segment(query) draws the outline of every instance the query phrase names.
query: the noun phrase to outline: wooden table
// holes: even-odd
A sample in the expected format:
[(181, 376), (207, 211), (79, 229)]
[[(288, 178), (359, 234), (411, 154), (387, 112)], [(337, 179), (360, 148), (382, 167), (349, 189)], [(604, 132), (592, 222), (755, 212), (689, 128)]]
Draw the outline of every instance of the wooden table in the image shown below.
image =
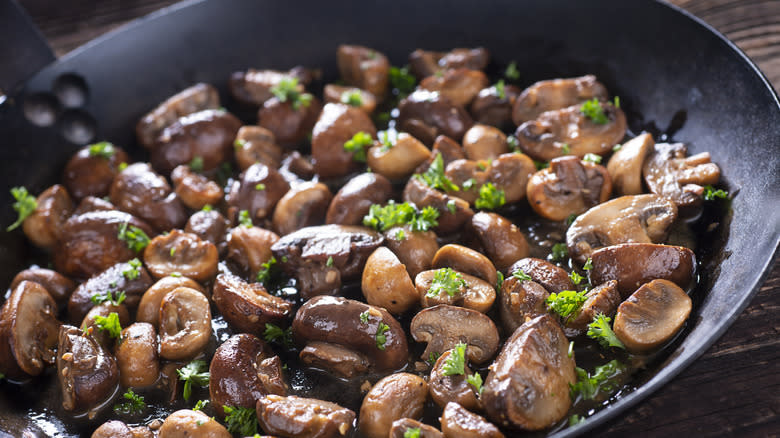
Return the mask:
[[(722, 338), (691, 366), (628, 415), (596, 431), (593, 436), (619, 437), (637, 433), (643, 437), (780, 436), (780, 295), (780, 264), (775, 264), (773, 271), (751, 304)], [(780, 89), (780, 0), (673, 0), (672, 2), (700, 17), (728, 36), (757, 63), (776, 89)], [(21, 0), (59, 56), (129, 20), (176, 2), (171, 0), (123, 0), (81, 1)]]

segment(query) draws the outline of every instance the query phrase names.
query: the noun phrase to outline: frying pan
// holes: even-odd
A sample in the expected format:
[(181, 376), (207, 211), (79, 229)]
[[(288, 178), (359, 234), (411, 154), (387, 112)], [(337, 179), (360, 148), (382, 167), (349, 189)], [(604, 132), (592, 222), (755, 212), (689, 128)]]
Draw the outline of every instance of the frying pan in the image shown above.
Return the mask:
[[(102, 37), (57, 60), (15, 2), (0, 0), (0, 87), (9, 95), (0, 106), (0, 178), (5, 188), (0, 193), (0, 224), (13, 222), (8, 187), (24, 184), (35, 194), (57, 181), (68, 157), (82, 144), (104, 139), (126, 147), (137, 160), (145, 158), (133, 139), (133, 127), (139, 117), (165, 98), (198, 81), (213, 83), (227, 99), (226, 80), (231, 72), (252, 67), (285, 69), (297, 64), (323, 67), (325, 79), (336, 79), (335, 50), (340, 43), (356, 43), (383, 51), (395, 66), (404, 64), (410, 50), (486, 46), (492, 54), (492, 70), (516, 60), (521, 72), (521, 87), (545, 78), (596, 74), (614, 96), (619, 94), (632, 132), (650, 131), (658, 138), (686, 142), (691, 153), (709, 151), (722, 170), (724, 186), (737, 196), (716, 215), (722, 218), (718, 226), (699, 235), (697, 252), (700, 286), (692, 292), (694, 309), (685, 331), (665, 356), (650, 364), (616, 402), (590, 417), (585, 423), (553, 434), (562, 437), (579, 435), (622, 414), (675, 376), (708, 348), (728, 327), (755, 294), (772, 265), (780, 239), (780, 144), (780, 106), (777, 95), (753, 63), (722, 35), (683, 11), (658, 1), (592, 0), (584, 3), (561, 0), (495, 0), (488, 3), (463, 0), (396, 0), (392, 2), (203, 0), (176, 5)], [(0, 281), (8, 285), (14, 274), (41, 255), (25, 243), (21, 233), (0, 233)], [(26, 421), (24, 408), (3, 400), (0, 393), (0, 429), (17, 436)], [(63, 434), (78, 433), (66, 425), (60, 425)]]

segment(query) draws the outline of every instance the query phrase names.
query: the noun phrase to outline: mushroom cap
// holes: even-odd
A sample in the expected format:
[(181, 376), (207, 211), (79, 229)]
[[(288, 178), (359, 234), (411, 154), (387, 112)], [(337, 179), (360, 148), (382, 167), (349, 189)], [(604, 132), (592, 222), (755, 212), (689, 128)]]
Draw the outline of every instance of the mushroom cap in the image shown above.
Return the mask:
[(627, 195), (637, 195), (643, 193), (642, 176), (642, 169), (646, 158), (653, 150), (655, 143), (651, 134), (644, 133), (624, 143), (620, 149), (612, 154), (606, 166), (612, 180), (614, 193), (620, 196)]
[(166, 235), (159, 235), (150, 241), (144, 251), (144, 260), (145, 264), (154, 277), (158, 279), (176, 273), (183, 275), (197, 281), (203, 281), (210, 280), (217, 273), (218, 253), (216, 246), (208, 241), (201, 240), (197, 235), (174, 229)]
[(227, 274), (219, 274), (214, 284), (212, 296), (212, 300), (230, 326), (241, 332), (258, 334), (263, 333), (266, 323), (278, 324), (286, 320), (293, 310), (293, 304), (279, 297), (269, 294), (265, 288), (260, 283), (248, 283), (239, 277)]
[(610, 280), (595, 287), (586, 294), (587, 299), (582, 305), (580, 310), (575, 317), (565, 322), (564, 331), (568, 338), (572, 339), (586, 332), (588, 328), (588, 326), (599, 313), (609, 317), (613, 316), (622, 299), (617, 287), (618, 282), (614, 280)]
[(385, 204), (392, 194), (392, 186), (388, 178), (373, 172), (360, 174), (352, 178), (343, 185), (333, 198), (328, 208), (326, 219), (326, 223), (330, 224), (353, 225), (361, 225), (363, 217), (368, 214), (372, 204)]
[(384, 145), (377, 142), (367, 151), (367, 164), (372, 171), (385, 176), (391, 180), (398, 180), (407, 177), (413, 173), (417, 167), (427, 160), (431, 155), (431, 151), (421, 142), (407, 133), (398, 133), (395, 145), (389, 148)]
[(563, 269), (545, 260), (529, 257), (516, 261), (508, 270), (508, 274), (505, 283), (511, 279), (514, 274), (521, 271), (530, 276), (533, 281), (541, 285), (550, 293), (558, 293), (564, 290), (574, 290), (575, 286), (572, 282), (567, 272)]
[(379, 247), (369, 256), (362, 274), (361, 288), (367, 303), (382, 307), (395, 314), (403, 313), (415, 304), (419, 297), (416, 289), (405, 267), (394, 253), (386, 247)]
[(323, 223), (333, 195), (325, 184), (308, 180), (293, 187), (278, 201), (272, 217), (274, 228), (281, 236), (305, 227)]
[(387, 376), (378, 381), (369, 391), (364, 398), (359, 412), (358, 425), (360, 435), (366, 438), (383, 438), (387, 437), (394, 421), (404, 417), (419, 418), (423, 413), (428, 394), (428, 384), (422, 377), (408, 373), (396, 373)]
[(168, 293), (163, 297), (160, 307), (159, 324), (160, 346), (160, 356), (169, 360), (179, 360), (192, 358), (205, 348), (211, 336), (211, 314), (209, 301), (200, 291), (186, 287), (180, 287)]
[(568, 107), (594, 98), (605, 100), (609, 97), (606, 88), (592, 75), (586, 75), (581, 77), (546, 80), (537, 82), (525, 89), (515, 101), (512, 112), (512, 119), (516, 125), (520, 125), (524, 122), (535, 119), (544, 112)]
[(274, 134), (268, 129), (258, 126), (242, 126), (237, 133), (234, 143), (236, 161), (242, 172), (255, 163), (260, 162), (271, 168), (279, 168), (283, 157), (283, 151), (281, 147), (276, 144), (276, 140)]
[(354, 412), (337, 404), (321, 400), (294, 396), (283, 396), (270, 394), (259, 399), (256, 405), (256, 412), (259, 423), (263, 431), (280, 436), (334, 437), (347, 435), (351, 429), (356, 416)]
[[(165, 231), (183, 226), (187, 219), (187, 213), (185, 207), (171, 187), (166, 178), (155, 172), (148, 163), (135, 163), (128, 166), (114, 178), (110, 188), (110, 201), (119, 209), (132, 214), (145, 221), (158, 231)], [(164, 171), (168, 174), (173, 168)], [(183, 163), (188, 163), (190, 159)]]
[(468, 274), (482, 279), (492, 285), (497, 284), (497, 272), (495, 267), (491, 261), (484, 255), (470, 248), (456, 244), (448, 244), (441, 247), (434, 256), (432, 263), (433, 269), (449, 267), (457, 271)]
[(469, 438), (473, 437), (488, 438), (504, 438), (504, 436), (495, 425), (491, 423), (481, 416), (469, 411), (463, 406), (456, 402), (449, 402), (444, 408), (441, 418), (441, 424), (442, 430), (447, 437), (460, 437)]
[(467, 409), (480, 409), (480, 405), (476, 395), (474, 387), (468, 383), (466, 376), (473, 374), (468, 364), (464, 364), (464, 374), (460, 375), (446, 375), (444, 372), (444, 366), (454, 350), (449, 350), (442, 353), (432, 367), (428, 381), (430, 395), (434, 402), (440, 407), (444, 407), (450, 402), (456, 402)]
[(479, 161), (482, 160), (492, 160), (505, 153), (510, 152), (506, 139), (506, 135), (496, 127), (480, 124), (475, 124), (465, 133), (462, 142), (466, 157), (471, 160)]
[[(50, 187), (40, 194), (36, 199), (36, 207), (30, 216), (23, 221), (22, 227), (25, 235), (32, 243), (41, 248), (50, 249), (54, 246), (61, 235), (63, 225), (72, 214), (74, 207), (68, 191), (61, 185), (57, 184)], [(113, 174), (108, 177), (113, 178)]]
[(528, 256), (530, 250), (526, 237), (518, 227), (511, 221), (496, 213), (488, 212), (478, 212), (472, 217), (470, 226), (485, 252), (498, 270), (504, 271), (518, 260)]
[(157, 334), (153, 325), (145, 322), (136, 322), (124, 328), (120, 336), (121, 341), (116, 343), (115, 354), (119, 370), (121, 384), (126, 387), (142, 387), (154, 384), (158, 380), (160, 367), (158, 355), (158, 347)]
[(431, 353), (442, 353), (455, 347), (457, 343), (462, 342), (468, 344), (467, 353), (468, 359), (475, 363), (483, 363), (492, 357), (498, 349), (499, 339), (498, 331), (492, 320), (487, 316), (475, 310), (443, 304), (421, 310), (412, 320), (410, 327), (410, 331), (415, 341), (429, 344), (421, 356), (424, 360), (429, 358)]
[(130, 281), (122, 272), (136, 269), (127, 262), (121, 262), (113, 265), (82, 283), (73, 291), (68, 301), (68, 312), (69, 318), (73, 323), (80, 322), (95, 305), (91, 300), (94, 295), (103, 295), (110, 290), (115, 297), (119, 291), (125, 291), (126, 297), (123, 303), (129, 310), (134, 312), (143, 295), (152, 284), (153, 280), (143, 266), (138, 268), (139, 275)]
[(425, 78), (420, 81), (419, 87), (426, 90), (438, 92), (456, 104), (465, 107), (471, 102), (481, 89), (487, 86), (489, 82), (487, 77), (482, 71), (463, 68), (445, 70), (442, 75), (432, 75)]
[(315, 172), (324, 178), (343, 176), (356, 169), (357, 165), (353, 158), (353, 153), (344, 149), (344, 144), (351, 139), (357, 133), (362, 131), (376, 139), (376, 129), (370, 117), (360, 109), (340, 103), (328, 103), (323, 108), (313, 129), (311, 142), (312, 158)]
[(583, 265), (594, 250), (602, 247), (631, 242), (646, 243), (657, 243), (665, 239), (671, 226), (677, 217), (677, 208), (672, 201), (655, 194), (621, 196), (598, 205), (577, 217), (567, 231), (566, 240), (569, 255)]
[(191, 437), (218, 438), (231, 438), (233, 435), (227, 431), (227, 429), (213, 418), (200, 411), (195, 411), (187, 409), (183, 409), (172, 413), (165, 419), (159, 430), (158, 438), (187, 438)]
[[(455, 196), (451, 196), (438, 190), (431, 188), (418, 178), (410, 178), (405, 186), (403, 193), (403, 200), (414, 204), (421, 209), (430, 206), (436, 209), (440, 214), (438, 220), (438, 224), (434, 229), (435, 232), (444, 234), (451, 233), (457, 230), (472, 217), (474, 213), (467, 202)], [(454, 212), (450, 210), (449, 206), (454, 204), (455, 208)]]
[(473, 121), (465, 109), (438, 92), (418, 88), (399, 103), (398, 127), (428, 145), (432, 144), (438, 135), (444, 135), (456, 141), (460, 141), (467, 130), (473, 125)]
[(94, 337), (89, 335), (85, 336), (81, 329), (72, 326), (62, 325), (59, 332), (59, 342), (57, 354), (57, 373), (63, 397), (63, 408), (68, 411), (83, 410), (90, 409), (105, 401), (115, 390), (119, 379), (119, 373), (116, 361), (113, 355), (100, 345)]
[(549, 296), (550, 293), (541, 285), (535, 281), (531, 280), (521, 280), (513, 276), (509, 276), (503, 283), (500, 292), (499, 313), (504, 332), (508, 334), (512, 333), (527, 320), (548, 313), (547, 305), (545, 301)]

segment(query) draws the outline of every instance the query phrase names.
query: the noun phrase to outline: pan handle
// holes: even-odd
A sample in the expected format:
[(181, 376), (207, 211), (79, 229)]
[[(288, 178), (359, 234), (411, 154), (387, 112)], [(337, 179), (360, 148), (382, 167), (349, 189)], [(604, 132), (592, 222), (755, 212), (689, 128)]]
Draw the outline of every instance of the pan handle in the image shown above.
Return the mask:
[(26, 12), (15, 0), (0, 0), (0, 96), (14, 92), (17, 86), (47, 65), (53, 62), (56, 58), (45, 38)]

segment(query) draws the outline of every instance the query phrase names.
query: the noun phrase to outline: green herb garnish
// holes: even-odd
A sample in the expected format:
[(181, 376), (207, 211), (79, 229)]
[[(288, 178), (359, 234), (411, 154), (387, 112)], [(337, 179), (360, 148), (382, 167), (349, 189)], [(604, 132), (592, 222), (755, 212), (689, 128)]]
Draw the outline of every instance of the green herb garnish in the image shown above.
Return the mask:
[(208, 399), (204, 399), (202, 400), (198, 400), (193, 408), (193, 411), (202, 411), (205, 406), (209, 403), (209, 400)]
[(340, 97), (340, 101), (345, 104), (355, 107), (359, 107), (363, 105), (362, 98), (362, 93), (358, 90), (347, 90), (342, 93)]
[(520, 73), (517, 67), (516, 61), (512, 61), (507, 67), (504, 73), (505, 77), (512, 80), (516, 80), (520, 78)]
[(275, 343), (283, 346), (287, 348), (291, 347), (293, 345), (292, 332), (292, 328), (283, 329), (276, 325), (271, 323), (265, 323), (265, 330), (263, 335), (264, 339), (268, 342)]
[(238, 220), (240, 225), (245, 227), (250, 228), (254, 225), (252, 221), (248, 210), (241, 210), (239, 213)]
[(417, 210), (414, 206), (406, 202), (398, 204), (391, 199), (386, 206), (381, 206), (375, 203), (370, 207), (369, 214), (363, 218), (363, 225), (370, 227), (382, 232), (398, 225), (410, 225), (413, 231), (426, 231), (438, 225), (439, 211), (429, 205), (421, 210)]
[(580, 111), (595, 124), (605, 124), (609, 122), (609, 120), (605, 113), (601, 103), (596, 97), (583, 103), (580, 108)]
[(479, 197), (475, 202), (475, 206), (480, 209), (494, 210), (502, 206), (506, 203), (506, 199), (504, 190), (497, 189), (495, 185), (490, 182), (487, 182), (480, 187), (479, 192)]
[(423, 182), (431, 188), (438, 189), (445, 191), (459, 191), (458, 186), (453, 183), (445, 174), (443, 160), (441, 153), (437, 155), (427, 170), (422, 174), (416, 174), (413, 176)]
[(352, 159), (359, 162), (366, 162), (366, 148), (372, 145), (374, 141), (370, 134), (360, 130), (359, 132), (355, 133), (351, 139), (344, 143), (343, 147), (345, 151), (353, 153)]
[(610, 393), (618, 388), (614, 378), (625, 370), (625, 366), (615, 359), (606, 364), (596, 367), (592, 376), (585, 370), (579, 367), (575, 368), (578, 380), (575, 384), (570, 384), (570, 394), (573, 400), (579, 393), (584, 400), (591, 400), (601, 391), (606, 393)]
[(512, 276), (522, 281), (531, 281), (532, 277), (524, 272), (523, 270), (518, 270), (514, 272), (513, 271)]
[(552, 246), (551, 252), (551, 259), (554, 261), (561, 261), (565, 260), (568, 256), (568, 252), (567, 247), (565, 243), (557, 243)]
[(37, 207), (37, 202), (35, 197), (28, 193), (27, 189), (24, 187), (13, 187), (10, 191), (13, 197), (17, 201), (12, 204), (12, 208), (18, 213), (18, 217), (16, 221), (5, 229), (7, 231), (11, 231), (19, 227), (27, 217), (28, 217), (34, 212)]
[(188, 401), (192, 392), (192, 384), (202, 387), (208, 386), (210, 375), (206, 362), (202, 360), (195, 360), (180, 369), (176, 369), (180, 380), (184, 381), (183, 394), (183, 398)]
[(190, 162), (189, 165), (192, 171), (197, 172), (202, 172), (204, 167), (204, 161), (202, 157), (198, 156), (194, 156)]
[(128, 260), (129, 268), (122, 271), (123, 276), (129, 281), (135, 280), (140, 276), (142, 264), (138, 258), (134, 258), (129, 261)]
[(115, 298), (111, 290), (108, 290), (102, 294), (97, 294), (93, 295), (90, 299), (93, 304), (98, 305), (107, 302), (115, 306), (118, 306), (123, 303), (126, 298), (126, 294), (123, 290), (118, 292)]
[(499, 99), (506, 99), (505, 84), (504, 79), (500, 80), (494, 85), (494, 89), (496, 90), (496, 94)]
[(617, 337), (612, 329), (610, 324), (611, 318), (599, 313), (588, 326), (587, 336), (598, 341), (604, 348), (615, 347), (625, 349), (624, 345)]
[(97, 328), (108, 333), (111, 338), (120, 338), (122, 328), (120, 323), (118, 314), (115, 312), (110, 312), (107, 318), (100, 315), (95, 315), (93, 319)]
[(407, 66), (400, 68), (391, 66), (388, 75), (390, 84), (393, 89), (397, 90), (397, 94), (399, 98), (403, 98), (414, 90), (416, 85), (416, 79), (409, 71)]
[(565, 290), (560, 292), (551, 294), (546, 298), (545, 302), (550, 309), (565, 319), (576, 315), (580, 309), (583, 303), (587, 300), (586, 291), (581, 291)]
[(427, 297), (435, 298), (439, 296), (442, 292), (446, 292), (450, 296), (455, 296), (461, 289), (466, 287), (466, 283), (461, 274), (458, 272), (448, 267), (439, 269), (435, 272), (433, 280), (426, 294)]
[(301, 106), (308, 107), (313, 99), (312, 95), (308, 93), (301, 93), (297, 78), (283, 78), (278, 84), (270, 89), (271, 93), (281, 102), (291, 102), (293, 110), (298, 110)]
[(108, 142), (99, 142), (88, 146), (89, 156), (94, 156), (106, 159), (109, 159), (115, 155), (115, 149), (112, 143)]
[(475, 373), (467, 376), (466, 379), (467, 383), (473, 386), (479, 395), (481, 395), (483, 391), (483, 379), (479, 373)]
[(385, 334), (390, 328), (386, 323), (380, 322), (377, 328), (375, 337), (376, 341), (376, 345), (378, 349), (383, 351), (385, 350), (385, 346), (387, 339)]
[(118, 404), (113, 407), (114, 412), (118, 414), (137, 414), (143, 412), (146, 408), (146, 404), (143, 396), (136, 394), (132, 389), (128, 389), (123, 395), (123, 398), (127, 400), (125, 403)]
[(359, 320), (360, 318), (361, 323), (366, 324), (368, 323), (370, 316), (370, 314), (368, 310), (366, 310), (359, 315)]
[(421, 429), (419, 428), (413, 428), (409, 427), (411, 428), (407, 428), (404, 432), (403, 438), (421, 438)]
[(727, 199), (729, 195), (727, 191), (720, 189), (716, 189), (711, 185), (704, 186), (703, 199), (709, 201), (715, 200), (717, 198), (723, 199)]
[(599, 155), (591, 153), (587, 153), (583, 158), (583, 161), (590, 162), (591, 162), (595, 164), (600, 164), (602, 161), (602, 157)]
[(137, 253), (143, 250), (149, 244), (150, 240), (144, 231), (138, 227), (131, 225), (127, 222), (124, 222), (119, 226), (117, 238), (126, 242), (128, 248), (131, 249)]
[(238, 434), (241, 436), (252, 436), (257, 433), (259, 425), (257, 418), (257, 411), (253, 408), (237, 407), (227, 406), (223, 405), (223, 409), (226, 414), (225, 421), (228, 431), (233, 434)]
[(442, 374), (445, 376), (461, 375), (465, 374), (465, 355), (467, 344), (460, 342), (454, 346), (454, 348), (450, 350), (450, 353), (446, 359), (442, 369)]
[(258, 272), (256, 277), (256, 281), (260, 283), (265, 285), (272, 277), (274, 271), (275, 271), (274, 267), (277, 263), (276, 258), (272, 256), (268, 261), (261, 264), (261, 268)]

